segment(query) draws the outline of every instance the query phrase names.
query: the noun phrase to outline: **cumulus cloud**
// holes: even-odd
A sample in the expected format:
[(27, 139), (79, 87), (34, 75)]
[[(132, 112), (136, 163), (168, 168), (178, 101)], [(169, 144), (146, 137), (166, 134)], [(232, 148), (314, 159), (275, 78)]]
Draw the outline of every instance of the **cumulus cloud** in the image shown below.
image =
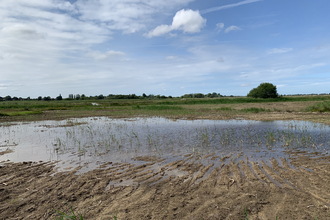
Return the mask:
[(239, 86), (243, 87), (247, 87), (250, 86), (250, 83), (244, 83)]
[(78, 1), (74, 4), (79, 11), (79, 18), (84, 21), (98, 21), (102, 23), (112, 30), (121, 30), (125, 33), (133, 33), (145, 29), (149, 23), (150, 24), (154, 21), (155, 15), (159, 16), (170, 12), (174, 9), (179, 8), (186, 5), (193, 0), (176, 0), (172, 1), (154, 0), (140, 0), (136, 1), (128, 0), (113, 0), (109, 1), (91, 0), (76, 0)]
[(242, 30), (240, 27), (236, 26), (232, 25), (234, 26), (231, 26), (225, 29), (225, 33), (229, 33), (231, 31), (237, 31)]
[(293, 50), (293, 48), (274, 48), (270, 50), (269, 49), (268, 54), (273, 54), (284, 53), (289, 52)]
[(219, 33), (224, 27), (224, 23), (217, 23), (216, 25), (216, 29)]
[(116, 51), (110, 50), (112, 51), (108, 51), (104, 53), (103, 53), (99, 51), (94, 51), (87, 53), (87, 56), (90, 57), (94, 58), (94, 59), (99, 61), (101, 60), (105, 60), (115, 57), (126, 55), (126, 54), (120, 51)]
[(145, 34), (146, 37), (151, 38), (156, 36), (160, 36), (170, 32), (174, 30), (181, 30), (185, 33), (195, 33), (200, 32), (203, 27), (204, 27), (206, 23), (206, 19), (205, 19), (200, 15), (199, 11), (194, 11), (189, 9), (187, 10), (183, 9), (179, 11), (178, 11), (173, 18), (172, 24), (170, 25), (161, 25), (150, 31), (149, 33)]

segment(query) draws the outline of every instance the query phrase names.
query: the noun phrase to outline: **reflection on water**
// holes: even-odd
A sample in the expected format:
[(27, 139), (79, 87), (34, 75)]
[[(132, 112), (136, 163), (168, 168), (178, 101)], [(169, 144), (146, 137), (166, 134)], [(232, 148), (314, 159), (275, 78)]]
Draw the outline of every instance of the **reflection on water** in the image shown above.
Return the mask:
[[(29, 161), (59, 161), (58, 166), (62, 168), (83, 165), (86, 171), (94, 168), (103, 162), (131, 162), (138, 163), (138, 160), (131, 160), (138, 156), (157, 156), (166, 158), (166, 162), (174, 161), (188, 154), (199, 160), (205, 165), (210, 164), (209, 160), (218, 158), (218, 164), (225, 160), (237, 162), (242, 159), (257, 162), (266, 161), (270, 158), (289, 157), (284, 151), (291, 150), (301, 150), (311, 152), (320, 152), (327, 155), (330, 141), (329, 136), (329, 126), (307, 122), (295, 121), (284, 121), (264, 122), (240, 120), (219, 121), (209, 120), (174, 120), (158, 118), (113, 119), (104, 117), (86, 118), (57, 121), (46, 121), (26, 123), (17, 123), (12, 125), (0, 124), (0, 161), (10, 160), (14, 162)], [(4, 150), (13, 150), (13, 152), (1, 155)]]

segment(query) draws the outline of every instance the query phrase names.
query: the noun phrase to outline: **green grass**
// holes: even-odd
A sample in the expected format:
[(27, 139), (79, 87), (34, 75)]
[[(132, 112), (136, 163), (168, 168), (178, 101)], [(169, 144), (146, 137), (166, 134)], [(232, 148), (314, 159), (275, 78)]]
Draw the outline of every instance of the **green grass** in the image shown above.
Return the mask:
[(306, 108), (306, 111), (317, 112), (330, 112), (330, 103), (329, 101), (325, 101), (325, 102), (314, 104), (316, 105), (311, 106)]
[(240, 110), (240, 111), (248, 113), (253, 113), (266, 112), (270, 112), (270, 111), (269, 109), (259, 108), (251, 107), (253, 108), (245, 108)]
[(229, 107), (223, 107), (219, 108), (215, 108), (215, 110), (226, 111), (230, 111), (235, 110), (233, 108)]
[(70, 208), (70, 212), (72, 213), (67, 214), (61, 211), (57, 210), (55, 210), (57, 215), (58, 216), (54, 218), (57, 220), (62, 220), (66, 219), (77, 220), (83, 220), (83, 216), (80, 214), (79, 213), (76, 215), (71, 206), (68, 204)]
[(150, 105), (142, 106), (136, 105), (138, 106), (133, 106), (132, 109), (139, 109), (155, 111), (170, 110), (183, 110), (184, 108), (180, 106), (175, 106), (159, 105)]
[[(83, 214), (76, 214), (71, 206), (67, 203), (70, 209), (70, 213), (67, 214), (67, 213), (57, 210), (55, 210), (55, 212), (57, 216), (54, 218), (57, 220), (63, 220), (67, 219), (72, 220), (82, 220), (84, 219), (82, 215)], [(117, 220), (118, 211), (116, 211), (116, 215), (113, 216), (113, 219), (116, 220)]]

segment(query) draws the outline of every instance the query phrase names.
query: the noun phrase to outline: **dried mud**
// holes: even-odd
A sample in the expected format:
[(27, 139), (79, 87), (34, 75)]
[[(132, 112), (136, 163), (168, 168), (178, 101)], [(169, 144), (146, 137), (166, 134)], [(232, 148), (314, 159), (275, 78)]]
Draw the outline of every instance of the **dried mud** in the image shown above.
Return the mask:
[(56, 167), (54, 163), (39, 163), (31, 162), (17, 163), (5, 162), (0, 167), (0, 219), (54, 219), (56, 210), (69, 211), (67, 202), (86, 219), (111, 219), (117, 214), (118, 219), (245, 219), (244, 208), (250, 219), (303, 219), (330, 219), (330, 175), (330, 156), (314, 154), (298, 151), (296, 152), (287, 152), (290, 156), (290, 162), (284, 159), (280, 161), (276, 160), (266, 161), (260, 163), (252, 162), (247, 158), (236, 163), (232, 160), (211, 155), (203, 158), (209, 160), (208, 166), (201, 163), (201, 158), (191, 154), (182, 156), (182, 159), (167, 164), (164, 159), (157, 157), (138, 157), (134, 160), (141, 161), (141, 165), (126, 163), (104, 163), (94, 170), (77, 175), (78, 168), (65, 172), (56, 172)]

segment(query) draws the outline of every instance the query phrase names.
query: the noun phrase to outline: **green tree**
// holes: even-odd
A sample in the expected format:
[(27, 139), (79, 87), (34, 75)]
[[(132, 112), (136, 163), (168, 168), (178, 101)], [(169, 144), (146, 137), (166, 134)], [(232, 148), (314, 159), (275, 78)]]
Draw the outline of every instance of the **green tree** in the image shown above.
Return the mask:
[(38, 96), (38, 99), (39, 101), (42, 100), (42, 96)]
[(6, 101), (11, 101), (12, 100), (11, 96), (7, 95), (5, 98)]
[(60, 95), (56, 97), (56, 100), (62, 100), (63, 99), (61, 95), (60, 93)]
[(269, 83), (261, 83), (259, 86), (251, 90), (247, 95), (247, 97), (258, 98), (276, 98), (278, 97), (277, 88), (273, 84)]

